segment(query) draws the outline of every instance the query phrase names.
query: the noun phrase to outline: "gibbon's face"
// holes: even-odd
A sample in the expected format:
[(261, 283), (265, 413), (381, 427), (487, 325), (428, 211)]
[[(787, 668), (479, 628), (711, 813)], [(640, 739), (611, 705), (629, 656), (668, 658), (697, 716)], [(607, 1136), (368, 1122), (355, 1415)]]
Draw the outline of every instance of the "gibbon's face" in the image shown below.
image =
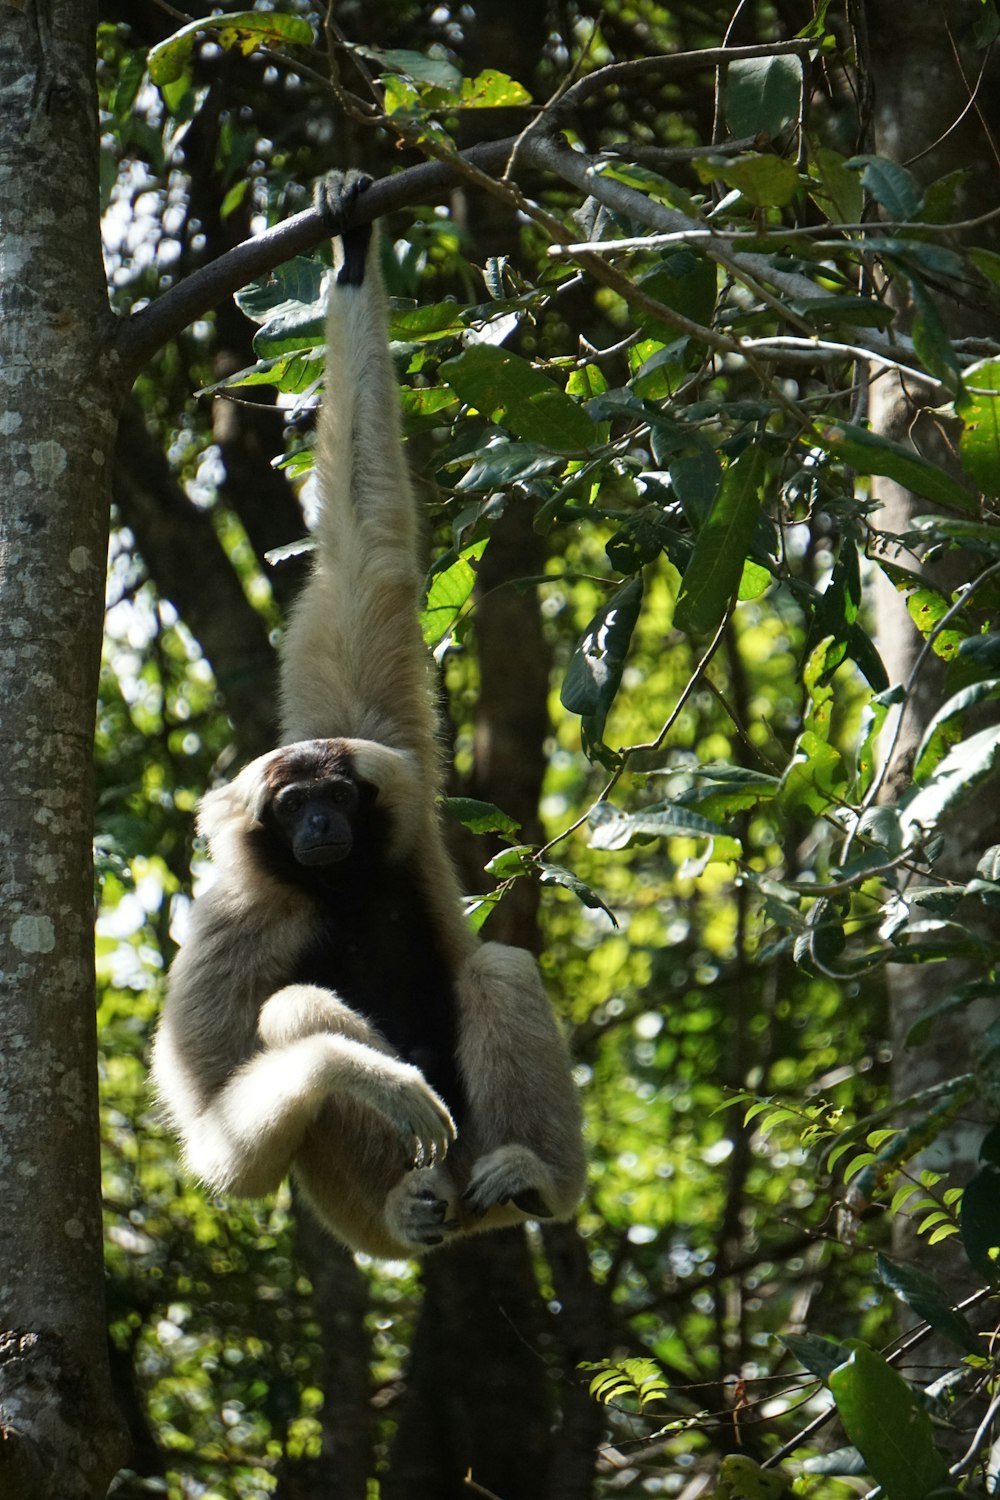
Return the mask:
[(332, 741), (311, 741), (291, 748), (272, 762), (265, 773), (268, 792), (263, 821), (270, 834), (293, 859), (297, 866), (309, 869), (340, 865), (350, 856), (361, 827), (365, 801), (362, 788), (348, 756)]
[(271, 804), (272, 815), (298, 863), (307, 867), (337, 864), (346, 859), (352, 850), (360, 811), (360, 796), (356, 785), (349, 777), (340, 776), (321, 780), (293, 782), (279, 790)]

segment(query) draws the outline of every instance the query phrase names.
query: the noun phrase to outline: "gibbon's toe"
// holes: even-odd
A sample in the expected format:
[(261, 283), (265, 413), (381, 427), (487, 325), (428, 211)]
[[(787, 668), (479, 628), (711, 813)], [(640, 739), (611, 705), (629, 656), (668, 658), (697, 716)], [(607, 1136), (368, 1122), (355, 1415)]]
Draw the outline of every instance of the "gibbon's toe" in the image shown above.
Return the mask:
[(552, 1210), (515, 1148), (509, 1155), (502, 1149), (476, 1164), (469, 1184), (462, 1196), (462, 1203), (467, 1211), (477, 1217), (482, 1217), (493, 1207), (512, 1203), (525, 1214), (533, 1218), (546, 1218), (554, 1216)]

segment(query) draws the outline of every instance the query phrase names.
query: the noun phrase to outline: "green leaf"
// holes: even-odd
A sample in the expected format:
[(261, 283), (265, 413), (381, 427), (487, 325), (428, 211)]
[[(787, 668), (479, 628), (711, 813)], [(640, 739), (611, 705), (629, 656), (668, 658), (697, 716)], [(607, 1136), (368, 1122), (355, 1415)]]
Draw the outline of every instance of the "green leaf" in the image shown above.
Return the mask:
[(515, 819), (492, 803), (465, 797), (446, 797), (441, 799), (442, 808), (448, 815), (476, 834), (497, 833), (509, 837), (515, 836), (521, 827)]
[(1000, 1277), (1000, 1167), (988, 1161), (966, 1186), (963, 1194), (959, 1219), (963, 1247), (970, 1262), (976, 1270), (995, 1283)]
[(263, 282), (251, 283), (236, 294), (235, 301), (247, 317), (261, 325), (253, 340), (254, 352), (263, 359), (274, 358), (283, 354), (322, 344), (325, 336), (326, 299), (325, 280), (328, 271), (321, 263), (302, 257), (296, 257), (278, 268)]
[(646, 1358), (629, 1358), (615, 1361), (605, 1360), (596, 1363), (584, 1362), (580, 1368), (598, 1370), (589, 1383), (590, 1394), (603, 1404), (624, 1398), (633, 1399), (641, 1408), (650, 1401), (662, 1399), (668, 1393), (669, 1385), (660, 1368), (653, 1360)]
[(407, 343), (433, 339), (448, 335), (458, 335), (466, 331), (468, 326), (462, 314), (467, 310), (453, 300), (435, 303), (427, 303), (414, 307), (409, 304), (392, 308), (390, 316), (390, 336), (392, 340)]
[[(462, 492), (473, 492), (502, 490), (506, 492), (515, 484), (525, 486), (531, 480), (550, 471), (565, 462), (560, 456), (541, 452), (535, 444), (509, 442), (499, 439), (488, 447), (475, 454), (471, 465), (456, 486)], [(450, 392), (449, 399), (454, 400)]]
[(608, 915), (614, 927), (618, 928), (619, 924), (612, 910), (595, 891), (572, 872), (563, 867), (542, 862), (540, 869), (540, 883), (544, 885), (556, 885), (569, 891), (587, 908), (602, 910)]
[(932, 1423), (909, 1384), (876, 1353), (861, 1344), (854, 1348), (849, 1360), (831, 1372), (829, 1383), (849, 1441), (862, 1453), (872, 1477), (882, 1486), (887, 1500), (926, 1500), (928, 1490), (948, 1480), (947, 1462), (934, 1445)]
[[(694, 452), (680, 452), (670, 458), (668, 468), (671, 485), (686, 515), (694, 526), (700, 526), (710, 511), (719, 491), (722, 477), (721, 465), (716, 450), (707, 446)], [(654, 449), (656, 445), (656, 434), (654, 430)]]
[(718, 1483), (714, 1491), (713, 1500), (791, 1500), (792, 1492), (784, 1475), (776, 1470), (764, 1470), (753, 1460), (743, 1454), (730, 1454), (723, 1458), (720, 1466)]
[(461, 106), (465, 108), (484, 108), (520, 106), (530, 103), (532, 96), (524, 86), (497, 69), (487, 69), (473, 79), (463, 79), (460, 94)]
[(930, 463), (913, 450), (865, 429), (843, 421), (832, 420), (815, 430), (816, 441), (826, 451), (860, 473), (882, 475), (892, 479), (907, 489), (939, 503), (967, 510), (975, 504), (975, 497), (943, 471)]
[(915, 1267), (897, 1263), (879, 1253), (876, 1257), (876, 1267), (880, 1280), (889, 1288), (921, 1319), (927, 1322), (939, 1335), (967, 1353), (982, 1353), (982, 1344), (969, 1322), (962, 1314), (953, 1309), (948, 1295), (931, 1276)]
[(923, 1045), (929, 1040), (935, 1021), (941, 1016), (968, 1005), (980, 998), (996, 998), (997, 984), (991, 980), (974, 980), (961, 985), (952, 993), (926, 1010), (910, 1028), (904, 1041), (907, 1048)]
[(152, 48), (147, 56), (150, 79), (160, 87), (177, 82), (185, 72), (199, 37), (207, 34), (223, 50), (238, 49), (246, 56), (261, 47), (311, 46), (313, 39), (313, 29), (306, 19), (286, 14), (246, 11), (207, 17), (192, 22)]
[(807, 651), (812, 652), (817, 644), (826, 637), (831, 637), (831, 643), (825, 654), (823, 665), (824, 675), (831, 675), (847, 656), (849, 634), (859, 615), (861, 600), (861, 580), (858, 550), (852, 538), (846, 536), (841, 543), (838, 557), (831, 574), (830, 582), (818, 601), (807, 639)]
[(915, 313), (912, 331), (915, 350), (928, 371), (954, 395), (962, 392), (962, 377), (956, 354), (947, 333), (944, 322), (933, 298), (918, 278), (912, 273), (909, 277), (912, 301)]
[(904, 827), (911, 830), (918, 826), (925, 830), (937, 829), (944, 814), (955, 806), (994, 770), (1000, 751), (1000, 726), (993, 725), (982, 730), (952, 747), (921, 787), (910, 793), (901, 803)]
[(811, 195), (823, 214), (834, 222), (849, 224), (861, 222), (863, 207), (863, 191), (857, 174), (847, 169), (845, 159), (842, 154), (828, 147), (818, 147), (813, 151), (810, 162)]
[(788, 811), (806, 811), (814, 815), (822, 815), (840, 803), (847, 778), (845, 767), (840, 753), (824, 739), (811, 730), (806, 730), (797, 738), (793, 756), (781, 780), (780, 805)]
[(1000, 693), (1000, 678), (982, 680), (963, 689), (948, 700), (933, 717), (926, 729), (917, 753), (912, 774), (915, 782), (923, 781), (936, 768), (949, 748), (960, 740), (962, 716), (971, 708), (981, 702), (996, 698)]
[(802, 64), (796, 56), (774, 56), (734, 61), (729, 67), (726, 82), (726, 120), (732, 134), (738, 138), (763, 134), (773, 138), (799, 116), (802, 85)]
[(807, 1371), (826, 1381), (833, 1370), (850, 1358), (850, 1350), (845, 1346), (825, 1336), (780, 1334), (779, 1340)]
[(450, 565), (434, 573), (428, 589), (426, 603), (420, 615), (421, 630), (428, 645), (436, 645), (454, 626), (474, 589), (477, 575), (475, 565), (481, 558), (489, 539), (482, 539), (465, 548)]
[(623, 585), (592, 619), (582, 637), (570, 662), (560, 693), (561, 702), (568, 711), (581, 714), (587, 739), (594, 743), (600, 742), (608, 713), (618, 689), (633, 631), (639, 615), (643, 594), (641, 573)]
[(716, 819), (730, 818), (775, 797), (779, 789), (778, 778), (740, 767), (705, 767), (694, 769), (689, 773), (697, 777), (695, 785), (682, 793), (677, 799), (677, 804), (697, 810), (706, 816)]
[(1000, 361), (985, 361), (968, 369), (965, 375), (965, 393), (957, 408), (963, 425), (959, 445), (962, 465), (981, 491), (991, 495), (1000, 495)]
[(862, 185), (886, 211), (889, 218), (898, 221), (914, 220), (919, 217), (922, 199), (912, 175), (904, 168), (895, 163), (873, 155), (859, 155), (850, 159), (847, 165), (853, 168), (862, 167), (861, 178)]
[(662, 803), (651, 806), (637, 813), (629, 813), (606, 801), (596, 803), (591, 809), (588, 820), (592, 831), (590, 847), (606, 850), (617, 850), (626, 847), (633, 838), (649, 838), (667, 836), (678, 836), (720, 838), (725, 832), (722, 826), (703, 816), (673, 803)]
[(261, 360), (255, 365), (236, 372), (198, 391), (199, 396), (213, 393), (225, 389), (269, 385), (287, 395), (303, 395), (319, 388), (325, 365), (323, 346), (318, 348), (300, 349), (272, 358)]
[(460, 88), (462, 81), (461, 71), (445, 59), (429, 57), (420, 52), (403, 49), (381, 49), (356, 44), (352, 49), (378, 62), (385, 71), (402, 75), (418, 83), (453, 91)]
[[(702, 325), (710, 324), (717, 300), (717, 269), (714, 262), (687, 249), (681, 249), (664, 256), (660, 262), (640, 278), (639, 284), (643, 291), (669, 308)], [(636, 320), (650, 336), (668, 343), (676, 337), (676, 329), (640, 311)]]
[(570, 453), (585, 449), (596, 441), (596, 429), (588, 413), (547, 376), (536, 370), (526, 361), (504, 349), (482, 345), (470, 347), (457, 357), (442, 364), (440, 373), (462, 401), (507, 427), (519, 437), (557, 452)]
[(697, 537), (693, 554), (684, 572), (674, 619), (677, 628), (693, 634), (709, 634), (719, 626), (740, 583), (746, 558), (761, 511), (760, 491), (766, 477), (767, 465), (764, 450), (757, 444), (744, 451), (727, 469), (717, 498), (707, 519)]
[(714, 174), (729, 186), (738, 189), (748, 202), (757, 207), (784, 207), (794, 198), (801, 185), (798, 170), (793, 163), (783, 158), (770, 155), (749, 155), (715, 165)]

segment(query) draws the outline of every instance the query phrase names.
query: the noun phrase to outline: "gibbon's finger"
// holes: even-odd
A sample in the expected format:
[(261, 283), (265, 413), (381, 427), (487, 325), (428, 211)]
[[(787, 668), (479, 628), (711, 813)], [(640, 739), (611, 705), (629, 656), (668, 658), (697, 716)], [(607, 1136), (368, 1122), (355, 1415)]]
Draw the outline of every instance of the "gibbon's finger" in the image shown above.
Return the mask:
[(443, 1160), (456, 1134), (456, 1127), (447, 1107), (429, 1086), (417, 1070), (405, 1065), (410, 1076), (386, 1086), (380, 1098), (371, 1101), (387, 1118), (402, 1139), (415, 1165), (426, 1165), (436, 1160)]

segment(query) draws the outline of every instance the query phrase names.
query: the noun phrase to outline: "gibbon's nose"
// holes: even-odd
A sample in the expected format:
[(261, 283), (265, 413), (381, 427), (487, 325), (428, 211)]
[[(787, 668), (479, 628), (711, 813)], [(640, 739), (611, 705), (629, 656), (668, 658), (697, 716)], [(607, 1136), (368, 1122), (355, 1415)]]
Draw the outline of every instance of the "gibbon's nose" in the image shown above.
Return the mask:
[(310, 812), (307, 819), (307, 831), (313, 838), (319, 838), (330, 831), (331, 823), (330, 817), (326, 809), (318, 808)]

